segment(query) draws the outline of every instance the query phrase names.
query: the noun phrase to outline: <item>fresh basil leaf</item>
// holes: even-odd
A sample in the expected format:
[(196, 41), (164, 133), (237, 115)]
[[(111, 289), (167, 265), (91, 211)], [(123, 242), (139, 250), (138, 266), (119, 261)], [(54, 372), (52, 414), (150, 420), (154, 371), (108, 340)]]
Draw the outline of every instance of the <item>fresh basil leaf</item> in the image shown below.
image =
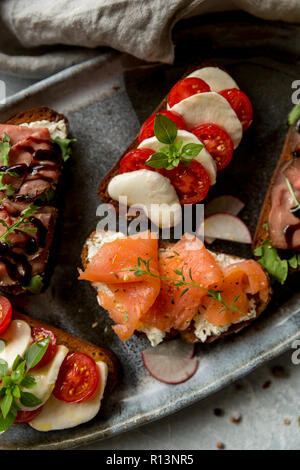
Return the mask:
[(15, 385), (15, 386), (12, 391), (13, 397), (14, 397), (18, 399), (20, 398), (21, 394), (20, 388), (19, 385)]
[(43, 276), (41, 275), (34, 275), (31, 279), (29, 284), (27, 286), (23, 286), (23, 290), (27, 290), (34, 294), (37, 294), (41, 292), (44, 286), (43, 280)]
[(9, 388), (13, 382), (12, 381), (11, 377), (6, 375), (3, 377), (2, 378), (2, 387), (5, 388)]
[(33, 394), (29, 392), (25, 392), (21, 391), (20, 401), (24, 406), (29, 407), (33, 407), (38, 406), (43, 402)]
[(183, 143), (182, 141), (177, 141), (173, 144), (177, 152), (179, 153)]
[(169, 118), (168, 117), (161, 114), (157, 114), (154, 121), (154, 132), (157, 139), (161, 142), (165, 144), (172, 144), (175, 140), (177, 136), (177, 131), (178, 129), (175, 123)]
[(77, 140), (76, 139), (72, 139), (56, 137), (56, 138), (52, 140), (58, 145), (59, 145), (62, 155), (62, 157), (65, 163), (71, 156), (72, 154), (71, 144), (77, 142)]
[(7, 342), (5, 339), (1, 338), (0, 339), (0, 352), (1, 352), (5, 349)]
[(168, 164), (168, 156), (167, 154), (158, 152), (153, 154), (146, 160), (146, 164), (151, 167), (160, 169), (161, 168), (165, 168)]
[(37, 382), (36, 381), (35, 377), (32, 375), (29, 374), (25, 376), (21, 383), (21, 385), (25, 388), (30, 389), (28, 388), (33, 388), (35, 387)]
[(4, 133), (4, 135), (2, 139), (2, 141), (0, 141), (0, 148), (1, 154), (0, 158), (1, 158), (2, 165), (7, 166), (9, 161), (9, 154), (11, 146), (10, 145), (10, 136), (9, 138), (8, 134)]
[(172, 146), (167, 146), (159, 148), (159, 152), (157, 153), (163, 153), (167, 155), (168, 156), (170, 156), (170, 147)]
[(185, 158), (191, 159), (197, 157), (200, 152), (203, 148), (204, 147), (203, 144), (200, 144), (191, 143), (184, 145), (181, 151), (181, 156)]
[(21, 383), (24, 377), (25, 373), (25, 367), (26, 363), (24, 359), (18, 366), (15, 370), (12, 371), (11, 376), (12, 381), (17, 384)]
[[(6, 418), (11, 408), (13, 402), (13, 398), (11, 394), (12, 393), (6, 393), (4, 397), (1, 399), (0, 406), (4, 420)], [(8, 391), (9, 390), (5, 391), (8, 392)]]
[(288, 275), (288, 260), (282, 260), (278, 254), (277, 249), (271, 246), (269, 239), (260, 246), (261, 250), (256, 249), (254, 254), (259, 253), (260, 258), (258, 261), (268, 272), (273, 279), (274, 280), (278, 281), (283, 285)]
[(289, 125), (293, 125), (300, 117), (300, 103), (297, 103), (290, 112), (288, 116), (288, 121)]
[(26, 362), (26, 366), (28, 370), (32, 368), (38, 364), (46, 352), (49, 345), (50, 339), (49, 337), (40, 340), (34, 343), (27, 349), (25, 353), (24, 358)]
[[(0, 358), (0, 378), (5, 377), (8, 371), (8, 363), (4, 360)], [(2, 384), (3, 386), (3, 383)]]
[(19, 355), (18, 354), (14, 361), (12, 367), (12, 371), (14, 371), (18, 367), (20, 363), (24, 361), (24, 359)]
[(12, 406), (8, 414), (5, 419), (1, 414), (0, 417), (0, 432), (5, 432), (14, 422), (16, 418), (17, 414), (17, 408), (13, 406)]

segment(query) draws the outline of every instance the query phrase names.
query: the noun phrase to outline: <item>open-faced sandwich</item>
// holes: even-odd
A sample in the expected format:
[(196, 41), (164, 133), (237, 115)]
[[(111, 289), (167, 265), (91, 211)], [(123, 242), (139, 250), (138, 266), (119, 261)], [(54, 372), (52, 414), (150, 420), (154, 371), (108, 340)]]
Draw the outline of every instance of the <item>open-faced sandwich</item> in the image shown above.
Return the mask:
[(101, 182), (98, 193), (101, 201), (115, 205), (126, 197), (128, 206), (142, 207), (151, 221), (159, 227), (172, 227), (181, 221), (181, 205), (198, 203), (204, 200), (208, 193), (210, 186), (216, 184), (217, 172), (225, 168), (232, 159), (233, 151), (239, 144), (243, 134), (252, 122), (252, 106), (247, 96), (238, 87), (234, 80), (222, 69), (216, 66), (203, 66), (195, 69), (173, 87), (168, 95), (142, 126), (139, 134)]
[(49, 431), (70, 428), (88, 421), (95, 417), (99, 411), (102, 398), (110, 393), (117, 383), (118, 361), (112, 352), (104, 348), (100, 347), (18, 312), (12, 312), (12, 306), (6, 297), (0, 297), (1, 316), (0, 321), (0, 378), (1, 382), (0, 391), (0, 432), (4, 432), (13, 424), (27, 423), (37, 431)]
[(109, 314), (115, 323), (114, 330), (121, 340), (125, 341), (135, 332), (140, 331), (145, 333), (153, 346), (168, 338), (180, 335), (186, 342), (210, 342), (227, 334), (238, 331), (258, 317), (266, 307), (270, 297), (270, 286), (268, 277), (261, 265), (253, 260), (248, 260), (229, 255), (208, 251), (198, 237), (186, 234), (176, 243), (159, 242), (155, 233), (145, 232), (131, 236), (118, 232), (97, 231), (91, 234), (85, 244), (82, 255), (84, 270), (80, 272), (79, 279), (90, 281), (97, 292), (98, 302)]
[(300, 161), (300, 107), (298, 104), (292, 111), (289, 116), (289, 128), (282, 152), (271, 180), (261, 211), (254, 239), (253, 245), (254, 253), (258, 257), (260, 262), (268, 271), (272, 277), (279, 282), (284, 283), (287, 277), (288, 273), (299, 269), (300, 265)]
[(58, 213), (55, 203), (56, 189), (60, 179), (65, 161), (69, 158), (71, 150), (70, 145), (74, 139), (68, 139), (68, 122), (66, 117), (46, 107), (41, 107), (20, 113), (15, 116), (0, 126), (0, 159), (1, 163), (0, 174), (0, 286), (1, 290), (11, 294), (19, 294), (30, 291), (34, 293), (39, 292), (42, 288)]

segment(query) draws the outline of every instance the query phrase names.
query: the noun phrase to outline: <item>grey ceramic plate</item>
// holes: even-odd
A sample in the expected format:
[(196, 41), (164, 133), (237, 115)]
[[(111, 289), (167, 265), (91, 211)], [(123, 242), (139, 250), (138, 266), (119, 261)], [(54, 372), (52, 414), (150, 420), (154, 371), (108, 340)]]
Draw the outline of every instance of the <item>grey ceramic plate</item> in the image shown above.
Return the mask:
[[(300, 68), (296, 61), (299, 54), (299, 30), (297, 26), (263, 22), (244, 15), (216, 15), (183, 23), (176, 31), (176, 63), (174, 67), (134, 64), (119, 54), (108, 54), (62, 72), (33, 86), (13, 97), (2, 107), (1, 122), (14, 113), (34, 106), (47, 105), (65, 113), (69, 119), (73, 135), (78, 139), (71, 168), (67, 173), (62, 221), (58, 229), (58, 241), (55, 251), (55, 267), (50, 286), (44, 294), (17, 301), (26, 312), (94, 342), (111, 348), (120, 358), (122, 369), (119, 386), (104, 404), (95, 420), (70, 430), (45, 433), (36, 432), (26, 425), (16, 425), (0, 437), (0, 447), (4, 449), (35, 448), (53, 449), (66, 448), (114, 435), (174, 412), (209, 395), (227, 384), (248, 373), (263, 362), (288, 349), (293, 339), (300, 335), (300, 312), (299, 277), (293, 277), (285, 288), (276, 287), (273, 301), (265, 315), (244, 332), (209, 346), (199, 346), (197, 353), (200, 361), (199, 369), (192, 379), (182, 385), (170, 386), (157, 382), (149, 376), (142, 364), (140, 352), (147, 344), (145, 340), (134, 338), (123, 344), (113, 335), (107, 315), (100, 311), (93, 291), (87, 283), (77, 281), (77, 268), (80, 264), (80, 252), (85, 239), (96, 225), (97, 187), (100, 180), (138, 131), (139, 123), (144, 120), (190, 63), (213, 59), (226, 66), (241, 87), (251, 98), (255, 112), (254, 123), (245, 136), (229, 168), (219, 178), (215, 193), (226, 193), (238, 195), (248, 204), (243, 214), (253, 232), (268, 182), (281, 148), (286, 131), (285, 123), (288, 110), (291, 106), (291, 82), (299, 76)], [(251, 251), (243, 246), (222, 246), (230, 251), (249, 256)], [(98, 327), (90, 327), (97, 320)]]

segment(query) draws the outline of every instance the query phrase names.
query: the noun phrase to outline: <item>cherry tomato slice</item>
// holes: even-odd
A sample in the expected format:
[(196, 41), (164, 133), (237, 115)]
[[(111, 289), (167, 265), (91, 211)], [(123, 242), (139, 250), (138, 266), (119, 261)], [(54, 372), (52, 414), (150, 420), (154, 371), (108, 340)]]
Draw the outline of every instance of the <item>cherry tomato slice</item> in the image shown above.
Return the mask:
[(43, 408), (43, 406), (31, 411), (18, 411), (17, 416), (14, 422), (14, 424), (18, 424), (27, 423), (31, 421), (38, 415), (39, 415)]
[(56, 398), (63, 401), (79, 403), (89, 399), (95, 392), (99, 384), (100, 378), (97, 366), (94, 360), (89, 356), (83, 353), (76, 352), (67, 355), (62, 364), (59, 373), (53, 393)]
[(52, 331), (44, 328), (32, 328), (32, 332), (31, 332), (33, 340), (33, 342), (36, 342), (42, 339), (49, 337), (50, 341), (47, 349), (46, 352), (40, 361), (34, 368), (39, 368), (44, 366), (50, 362), (53, 358), (56, 352), (57, 347), (56, 344), (56, 337)]
[(141, 149), (137, 148), (137, 149), (131, 151), (126, 154), (122, 159), (120, 163), (119, 172), (122, 173), (145, 169), (152, 171), (157, 171), (161, 174), (163, 172), (150, 166), (145, 163), (148, 158), (155, 152), (151, 149), (147, 149), (145, 148)]
[(168, 98), (168, 105), (172, 108), (176, 104), (181, 101), (193, 95), (198, 93), (207, 92), (211, 91), (209, 86), (206, 82), (199, 78), (194, 77), (190, 77), (179, 81), (173, 87), (169, 93)]
[(6, 297), (0, 296), (0, 334), (4, 333), (8, 327), (11, 321), (12, 311), (12, 306), (10, 302)]
[(187, 166), (180, 164), (172, 170), (166, 170), (165, 176), (169, 178), (177, 193), (181, 204), (193, 204), (202, 201), (206, 196), (209, 190), (210, 184), (209, 176), (205, 168), (197, 161), (194, 160)]
[(157, 114), (161, 114), (168, 117), (169, 118), (177, 125), (178, 129), (181, 129), (186, 130), (186, 126), (184, 121), (181, 115), (175, 112), (168, 110), (164, 110), (166, 111), (161, 111), (154, 114), (149, 117), (144, 123), (141, 128), (139, 135), (139, 142), (141, 142), (146, 139), (154, 136), (154, 124), (155, 118)]
[(233, 89), (229, 89), (221, 91), (220, 93), (229, 103), (233, 109), (236, 113), (242, 125), (244, 131), (246, 131), (250, 125), (253, 119), (253, 110), (252, 105), (249, 99), (245, 93), (238, 89), (234, 88)]
[(224, 169), (230, 162), (232, 158), (234, 148), (232, 140), (228, 133), (224, 130), (218, 126), (214, 124), (206, 123), (198, 126), (191, 130), (192, 134), (193, 132), (205, 146), (206, 149), (214, 159), (218, 170)]

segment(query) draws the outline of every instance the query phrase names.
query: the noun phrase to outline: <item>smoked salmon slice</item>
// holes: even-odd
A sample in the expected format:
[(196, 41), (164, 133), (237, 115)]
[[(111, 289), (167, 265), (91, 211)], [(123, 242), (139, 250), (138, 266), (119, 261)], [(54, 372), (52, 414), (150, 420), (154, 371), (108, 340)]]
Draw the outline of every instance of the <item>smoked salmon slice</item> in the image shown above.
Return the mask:
[(199, 309), (199, 312), (204, 314), (207, 321), (216, 326), (226, 326), (241, 320), (249, 313), (250, 306), (247, 294), (253, 295), (258, 294), (262, 301), (267, 302), (269, 295), (269, 285), (267, 276), (261, 266), (253, 260), (246, 260), (244, 261), (232, 264), (224, 268), (224, 283), (222, 289), (222, 299), (226, 304), (234, 307), (237, 311), (230, 309), (226, 309), (221, 303), (214, 299), (206, 297)]
[(105, 243), (92, 258), (85, 271), (80, 273), (79, 279), (85, 279), (94, 282), (101, 283), (98, 287), (98, 296), (100, 304), (109, 312), (110, 316), (116, 324), (113, 328), (122, 341), (128, 339), (139, 326), (140, 318), (153, 304), (160, 291), (160, 279), (143, 275), (138, 277), (131, 271), (125, 268), (135, 268), (138, 262), (138, 258), (145, 260), (151, 258), (149, 266), (152, 273), (159, 275), (158, 266), (158, 239), (148, 232), (124, 238), (119, 238), (113, 241)]
[[(224, 277), (222, 270), (217, 264), (213, 256), (199, 239), (190, 235), (184, 235), (182, 239), (173, 246), (162, 252), (159, 257), (159, 269), (161, 276), (179, 280), (183, 279), (173, 271), (182, 271), (186, 280), (190, 281), (190, 272), (194, 281), (207, 289), (213, 289), (218, 290), (222, 288)], [(163, 331), (170, 331), (171, 328), (182, 330), (186, 329), (197, 312), (202, 299), (207, 293), (198, 287), (193, 287), (183, 294), (187, 286), (176, 286), (173, 282), (166, 280), (161, 280), (161, 290), (154, 304), (142, 318), (143, 324), (154, 326)]]

